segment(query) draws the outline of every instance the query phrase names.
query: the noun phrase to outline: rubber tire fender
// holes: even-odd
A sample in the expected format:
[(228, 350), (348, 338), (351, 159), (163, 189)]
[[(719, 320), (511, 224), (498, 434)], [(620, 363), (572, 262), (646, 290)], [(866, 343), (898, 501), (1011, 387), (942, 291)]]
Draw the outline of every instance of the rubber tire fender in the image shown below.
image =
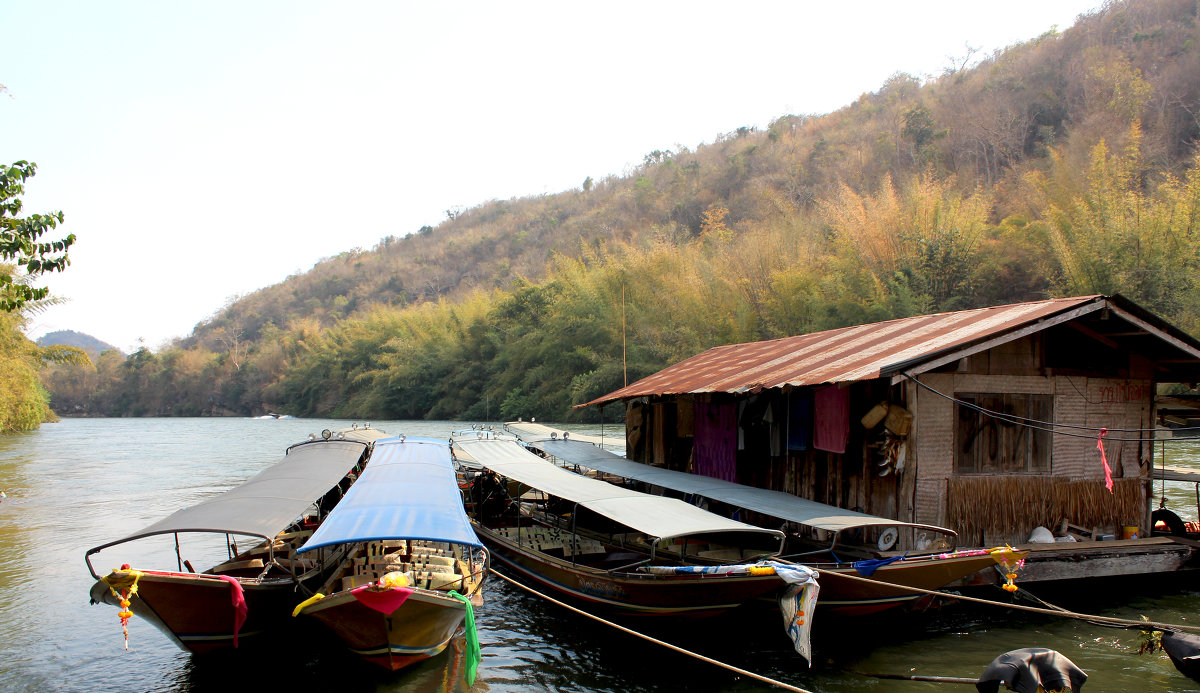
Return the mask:
[(1174, 512), (1163, 507), (1152, 512), (1151, 519), (1151, 529), (1153, 534), (1155, 528), (1160, 521), (1164, 523), (1168, 529), (1167, 534), (1174, 536), (1187, 536), (1185, 524), (1181, 518)]

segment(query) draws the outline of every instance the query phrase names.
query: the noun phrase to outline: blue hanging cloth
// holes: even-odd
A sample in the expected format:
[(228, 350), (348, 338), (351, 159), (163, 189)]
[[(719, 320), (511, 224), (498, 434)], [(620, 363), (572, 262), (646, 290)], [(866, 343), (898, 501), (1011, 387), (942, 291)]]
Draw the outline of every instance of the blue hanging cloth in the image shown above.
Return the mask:
[(905, 558), (905, 555), (879, 559), (868, 559), (857, 561), (852, 564), (856, 571), (863, 577), (869, 577), (880, 567), (887, 565)]

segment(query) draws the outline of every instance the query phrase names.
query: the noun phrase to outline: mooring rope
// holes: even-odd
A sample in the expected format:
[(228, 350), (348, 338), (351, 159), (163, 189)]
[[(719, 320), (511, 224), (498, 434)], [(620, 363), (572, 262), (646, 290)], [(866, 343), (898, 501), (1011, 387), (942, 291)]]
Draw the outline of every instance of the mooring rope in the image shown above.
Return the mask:
[(565, 603), (519, 582), (491, 568), (490, 572), (506, 581), (548, 601), (581, 615), (629, 634), (705, 662), (777, 687), (797, 693), (811, 693), (810, 691), (733, 666), (625, 627)]
[(1000, 607), (1076, 619), (1090, 622), (1097, 625), (1119, 627), (1125, 629), (1137, 628), (1143, 630), (1181, 630), (1200, 632), (1200, 625), (1192, 625), (1170, 624), (1153, 621), (1140, 621), (1079, 613), (1061, 608), (1053, 609), (1001, 602), (959, 594), (890, 583), (844, 573), (836, 573), (839, 577), (880, 586), (884, 586), (907, 591)]

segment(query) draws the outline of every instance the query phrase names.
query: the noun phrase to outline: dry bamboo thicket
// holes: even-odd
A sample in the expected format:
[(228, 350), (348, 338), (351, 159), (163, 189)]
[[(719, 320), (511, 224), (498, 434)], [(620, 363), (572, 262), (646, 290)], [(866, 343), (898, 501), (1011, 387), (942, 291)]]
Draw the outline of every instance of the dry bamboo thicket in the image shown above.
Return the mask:
[(949, 479), (947, 505), (947, 524), (965, 538), (992, 537), (1000, 536), (1010, 541), (1024, 541), (1035, 527), (1040, 526), (1055, 530), (1065, 521), (1081, 527), (1117, 527), (1139, 524), (1143, 507), (1141, 479), (1115, 479), (1112, 494), (1099, 480), (1075, 481), (1062, 477), (1007, 476), (957, 477)]

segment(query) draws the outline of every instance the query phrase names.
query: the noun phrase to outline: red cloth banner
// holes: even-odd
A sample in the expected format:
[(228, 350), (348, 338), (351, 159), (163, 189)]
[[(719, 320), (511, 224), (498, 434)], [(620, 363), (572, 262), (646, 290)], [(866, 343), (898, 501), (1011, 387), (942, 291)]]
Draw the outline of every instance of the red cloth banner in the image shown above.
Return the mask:
[(232, 605), (235, 611), (234, 616), (234, 633), (233, 644), (236, 649), (238, 646), (238, 634), (247, 617), (248, 609), (244, 596), (244, 592), (240, 583), (236, 578), (226, 575), (218, 575), (216, 576), (230, 584)]
[(1113, 488), (1113, 482), (1111, 473), (1111, 469), (1106, 457), (1106, 452), (1103, 443), (1103, 437), (1107, 432), (1107, 428), (1101, 428), (1098, 437), (1097, 449), (1099, 449), (1102, 463), (1105, 475), (1105, 483), (1106, 487), (1110, 492), (1110, 494), (1114, 493)]
[(351, 590), (351, 594), (363, 605), (386, 615), (390, 615), (398, 609), (414, 591), (413, 589), (399, 587), (378, 591), (368, 584)]

